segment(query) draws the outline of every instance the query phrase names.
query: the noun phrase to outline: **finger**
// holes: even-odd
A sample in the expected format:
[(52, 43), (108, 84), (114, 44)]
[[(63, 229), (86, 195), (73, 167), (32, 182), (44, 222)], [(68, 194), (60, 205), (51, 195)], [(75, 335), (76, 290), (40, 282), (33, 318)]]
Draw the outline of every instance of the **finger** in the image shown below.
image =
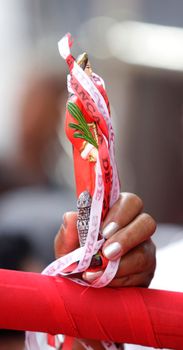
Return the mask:
[[(115, 277), (116, 282), (115, 283), (119, 284), (120, 287), (121, 285), (121, 279), (128, 277), (130, 275), (137, 274), (145, 272), (147, 275), (150, 274), (154, 274), (155, 269), (156, 265), (156, 254), (155, 256), (156, 249), (154, 244), (151, 239), (149, 239), (133, 249), (121, 258), (121, 259), (118, 270)], [(89, 283), (93, 282), (103, 274), (103, 270), (98, 270), (100, 271), (93, 272), (87, 271), (82, 274), (82, 278)], [(108, 285), (111, 286), (111, 284)]]
[(60, 257), (72, 251), (78, 247), (79, 245), (78, 235), (77, 230), (77, 225), (76, 227), (77, 221), (77, 213), (75, 212), (68, 212), (64, 214), (64, 222), (57, 234), (54, 241), (55, 253), (56, 258)]
[(154, 275), (154, 272), (145, 272), (143, 273), (135, 274), (119, 278), (117, 278), (113, 279), (111, 283), (110, 282), (109, 287), (115, 287), (113, 288), (120, 287), (148, 287)]
[(82, 275), (83, 280), (84, 280), (89, 283), (92, 283), (93, 282), (100, 277), (101, 277), (104, 271), (103, 270), (100, 270), (96, 271), (85, 271)]
[(153, 271), (155, 270), (156, 260), (156, 254), (155, 256), (156, 249), (154, 244), (151, 239), (149, 239), (138, 246), (134, 248), (122, 257), (119, 266), (117, 273), (115, 277), (118, 278), (124, 277), (133, 274), (140, 273), (146, 271)]
[(137, 246), (141, 243), (149, 239), (154, 232), (156, 228), (156, 224), (154, 220), (150, 215), (144, 213), (139, 215), (128, 225), (124, 228), (120, 230), (106, 241), (103, 246), (102, 250), (105, 257), (110, 260), (115, 260), (125, 254), (132, 249)]
[(127, 225), (142, 211), (143, 207), (143, 203), (141, 199), (136, 195), (131, 193), (121, 193), (119, 198), (109, 211), (105, 220), (104, 221), (102, 228), (103, 228), (102, 233), (104, 237), (106, 239), (110, 237), (121, 228), (125, 227)]

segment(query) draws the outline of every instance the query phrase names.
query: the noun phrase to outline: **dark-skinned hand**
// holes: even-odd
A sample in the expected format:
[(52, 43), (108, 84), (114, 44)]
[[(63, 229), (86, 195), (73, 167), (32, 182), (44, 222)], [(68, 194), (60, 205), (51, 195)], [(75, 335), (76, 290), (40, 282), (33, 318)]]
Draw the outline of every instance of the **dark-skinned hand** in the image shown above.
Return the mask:
[[(156, 228), (156, 224), (154, 220), (149, 214), (143, 213), (143, 201), (137, 196), (130, 193), (121, 193), (118, 200), (109, 211), (107, 217), (103, 223), (102, 230), (103, 235), (106, 240), (103, 246), (102, 253), (110, 260), (114, 260), (119, 257), (121, 258), (118, 270), (116, 275), (109, 285), (111, 287), (122, 287), (139, 286), (148, 287), (154, 274), (156, 264), (155, 251), (155, 246), (151, 239), (151, 237)], [(77, 216), (77, 212), (67, 212), (64, 216), (64, 222), (59, 231), (55, 239), (55, 253), (56, 259), (76, 249), (79, 245), (78, 235), (76, 226)], [(102, 274), (102, 271), (92, 272), (87, 271), (82, 274), (83, 279), (90, 283), (92, 282)], [(104, 346), (98, 341), (82, 340), (96, 350), (102, 350)], [(73, 350), (84, 350), (82, 344), (75, 338), (73, 346)]]
[[(107, 257), (110, 260), (114, 260), (119, 257), (121, 257), (119, 268), (115, 277), (108, 286), (115, 287), (139, 286), (148, 287), (154, 274), (156, 264), (155, 251), (155, 246), (151, 239), (151, 237), (156, 228), (156, 224), (154, 220), (149, 214), (143, 213), (143, 201), (137, 196), (130, 193), (121, 193), (120, 197), (118, 200), (109, 211), (103, 224), (102, 229), (103, 235), (106, 240), (102, 249), (103, 255)], [(68, 212), (64, 214), (64, 222), (59, 231), (55, 239), (55, 256), (58, 258), (70, 252), (79, 246), (76, 224), (77, 220), (77, 212)], [(102, 274), (102, 271), (92, 272), (83, 272), (82, 278), (90, 283), (92, 282)]]

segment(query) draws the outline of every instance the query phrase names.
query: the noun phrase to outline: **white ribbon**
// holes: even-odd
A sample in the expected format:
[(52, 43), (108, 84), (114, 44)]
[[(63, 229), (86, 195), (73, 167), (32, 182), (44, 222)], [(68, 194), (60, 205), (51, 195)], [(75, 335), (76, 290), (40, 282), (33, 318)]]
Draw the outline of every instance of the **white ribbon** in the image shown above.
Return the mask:
[[(96, 169), (95, 189), (92, 200), (90, 215), (89, 228), (86, 242), (84, 247), (81, 247), (63, 257), (59, 258), (48, 266), (43, 272), (43, 274), (55, 276), (56, 275), (66, 276), (68, 277), (77, 283), (87, 286), (91, 286), (91, 285), (79, 279), (71, 278), (73, 274), (84, 271), (89, 267), (93, 256), (101, 247), (104, 242), (104, 239), (98, 241), (104, 194), (104, 186), (102, 178), (102, 173), (99, 158), (97, 156)], [(110, 198), (110, 208), (118, 198), (120, 191), (119, 182), (115, 160), (114, 151), (114, 134), (110, 116), (105, 101), (103, 97), (93, 82), (75, 61), (72, 69), (72, 73), (82, 86), (89, 94), (95, 103), (99, 112), (101, 113), (107, 125), (109, 134), (109, 146), (108, 144), (111, 165), (112, 169), (112, 186)], [(58, 335), (56, 336), (58, 347), (50, 347), (46, 342), (46, 335), (39, 333), (35, 333), (27, 332), (26, 349), (29, 350), (42, 350), (59, 349)], [(101, 277), (96, 280), (92, 284), (92, 287), (99, 288), (106, 286), (114, 277), (118, 269), (120, 258), (115, 261), (109, 261), (108, 264)], [(70, 54), (70, 48), (72, 45), (72, 39), (70, 34), (67, 34), (59, 41), (58, 46), (61, 55), (65, 60)], [(101, 342), (106, 350), (117, 350), (115, 344), (108, 342)], [(74, 270), (69, 273), (64, 273), (64, 270), (75, 262), (79, 262)], [(104, 87), (104, 81), (93, 72), (93, 81), (98, 80)], [(70, 79), (68, 78), (69, 91), (73, 91)], [(85, 345), (86, 350), (88, 350), (92, 348)], [(40, 346), (40, 340), (42, 345)]]

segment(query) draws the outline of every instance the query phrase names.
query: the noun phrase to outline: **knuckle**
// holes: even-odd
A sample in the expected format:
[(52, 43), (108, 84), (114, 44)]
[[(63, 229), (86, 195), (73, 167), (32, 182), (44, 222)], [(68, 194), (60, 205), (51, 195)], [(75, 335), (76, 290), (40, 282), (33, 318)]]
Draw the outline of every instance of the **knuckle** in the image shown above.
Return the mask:
[(143, 226), (147, 229), (145, 230), (148, 231), (149, 235), (151, 235), (155, 232), (156, 228), (156, 223), (154, 219), (148, 214), (147, 213), (143, 213), (142, 215), (141, 213), (141, 221), (143, 222)]
[(123, 193), (124, 196), (127, 196), (125, 197), (129, 199), (128, 200), (131, 204), (131, 205), (135, 206), (138, 210), (139, 211), (141, 211), (143, 208), (143, 202), (141, 198), (137, 195), (133, 193), (127, 192)]
[(151, 255), (155, 257), (156, 255), (156, 246), (152, 240), (151, 239), (149, 240), (150, 242), (149, 241)]
[(153, 241), (151, 240), (153, 239), (148, 238), (150, 239), (148, 239), (142, 243), (142, 248), (141, 248), (143, 251), (144, 255), (148, 256), (146, 257), (151, 257), (155, 256), (156, 251), (156, 247)]
[(142, 199), (135, 194), (132, 194), (133, 203), (134, 203), (139, 210), (142, 210), (144, 205), (143, 206), (143, 202)]
[(138, 257), (138, 263), (139, 269), (146, 271), (152, 272), (152, 271), (154, 272), (156, 264), (156, 253), (155, 255), (156, 250), (155, 246), (151, 239), (149, 239), (141, 244), (139, 248)]

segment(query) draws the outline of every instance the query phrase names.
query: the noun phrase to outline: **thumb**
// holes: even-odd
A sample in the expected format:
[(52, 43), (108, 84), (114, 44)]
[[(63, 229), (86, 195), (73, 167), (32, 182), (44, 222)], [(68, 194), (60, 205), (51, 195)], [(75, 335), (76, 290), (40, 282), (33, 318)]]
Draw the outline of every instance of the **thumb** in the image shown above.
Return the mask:
[(79, 247), (79, 242), (77, 228), (76, 223), (77, 225), (77, 212), (66, 212), (63, 217), (64, 222), (57, 234), (55, 238), (54, 244), (55, 256), (57, 258), (63, 256)]

